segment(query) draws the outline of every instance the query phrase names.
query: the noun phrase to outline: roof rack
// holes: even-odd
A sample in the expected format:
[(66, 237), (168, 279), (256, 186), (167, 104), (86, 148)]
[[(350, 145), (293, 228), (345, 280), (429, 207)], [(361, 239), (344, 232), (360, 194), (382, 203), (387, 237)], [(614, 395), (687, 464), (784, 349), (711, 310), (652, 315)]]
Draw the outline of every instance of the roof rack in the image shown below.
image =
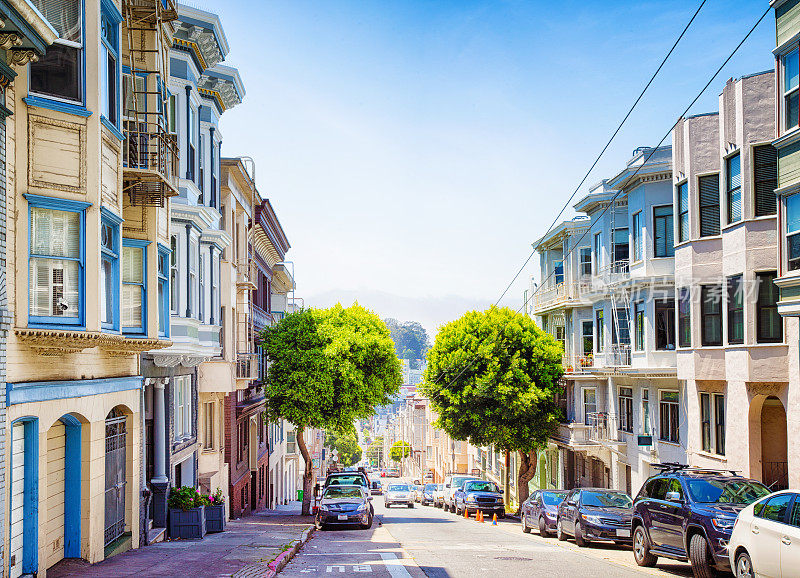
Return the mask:
[(650, 464), (655, 468), (659, 470), (661, 474), (668, 473), (673, 473), (681, 471), (690, 471), (693, 473), (702, 473), (706, 472), (711, 473), (729, 473), (733, 475), (740, 475), (741, 471), (730, 469), (719, 469), (697, 466), (693, 466), (676, 462), (664, 462), (666, 463)]

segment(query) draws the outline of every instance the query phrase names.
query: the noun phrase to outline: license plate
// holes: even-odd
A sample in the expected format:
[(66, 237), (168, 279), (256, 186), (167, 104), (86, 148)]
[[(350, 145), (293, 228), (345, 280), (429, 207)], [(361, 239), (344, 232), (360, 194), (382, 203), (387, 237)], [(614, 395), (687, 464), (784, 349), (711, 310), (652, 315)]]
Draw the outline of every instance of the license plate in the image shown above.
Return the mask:
[(338, 516), (338, 520), (342, 521), (346, 521), (348, 518), (348, 516), (343, 514), (339, 514)]
[(619, 537), (624, 537), (629, 538), (631, 535), (631, 530), (629, 529), (617, 529), (616, 532), (616, 536)]

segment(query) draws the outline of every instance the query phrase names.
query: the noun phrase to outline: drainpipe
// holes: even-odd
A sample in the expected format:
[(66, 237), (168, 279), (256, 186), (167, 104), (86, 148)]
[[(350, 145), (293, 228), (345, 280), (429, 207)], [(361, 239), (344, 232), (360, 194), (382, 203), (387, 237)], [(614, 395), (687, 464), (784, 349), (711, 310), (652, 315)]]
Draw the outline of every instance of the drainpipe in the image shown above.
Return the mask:
[(192, 298), (191, 300), (192, 293), (190, 269), (191, 269), (191, 253), (190, 249), (191, 239), (191, 224), (187, 223), (185, 226), (186, 230), (186, 249), (187, 263), (186, 274), (187, 290), (185, 293), (187, 297), (186, 316), (187, 318), (191, 318), (192, 314)]

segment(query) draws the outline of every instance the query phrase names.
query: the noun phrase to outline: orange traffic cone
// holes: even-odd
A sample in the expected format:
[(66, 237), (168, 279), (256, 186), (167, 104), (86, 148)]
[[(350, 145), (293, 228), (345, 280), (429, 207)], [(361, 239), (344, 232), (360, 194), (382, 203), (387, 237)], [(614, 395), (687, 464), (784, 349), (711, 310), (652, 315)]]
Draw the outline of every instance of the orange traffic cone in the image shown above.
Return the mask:
[(482, 523), (484, 521), (482, 511), (480, 510), (478, 510), (477, 515), (477, 521)]
[(464, 511), (464, 515), (465, 519), (469, 519), (469, 512), (465, 505)]
[(492, 526), (493, 525), (497, 525), (497, 517), (496, 512), (493, 516)]

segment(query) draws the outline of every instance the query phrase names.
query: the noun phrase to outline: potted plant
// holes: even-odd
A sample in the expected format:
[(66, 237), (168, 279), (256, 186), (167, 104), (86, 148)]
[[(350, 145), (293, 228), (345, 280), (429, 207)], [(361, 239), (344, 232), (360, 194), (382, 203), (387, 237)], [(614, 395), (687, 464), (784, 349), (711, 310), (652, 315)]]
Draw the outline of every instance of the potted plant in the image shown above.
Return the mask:
[(206, 529), (208, 533), (224, 532), (226, 525), (226, 513), (223, 493), (220, 487), (214, 493), (205, 497), (205, 507)]
[(192, 539), (202, 539), (206, 533), (205, 510), (204, 505), (205, 499), (201, 497), (194, 487), (185, 486), (180, 488), (172, 488), (168, 499), (169, 515), (169, 533), (171, 538)]

